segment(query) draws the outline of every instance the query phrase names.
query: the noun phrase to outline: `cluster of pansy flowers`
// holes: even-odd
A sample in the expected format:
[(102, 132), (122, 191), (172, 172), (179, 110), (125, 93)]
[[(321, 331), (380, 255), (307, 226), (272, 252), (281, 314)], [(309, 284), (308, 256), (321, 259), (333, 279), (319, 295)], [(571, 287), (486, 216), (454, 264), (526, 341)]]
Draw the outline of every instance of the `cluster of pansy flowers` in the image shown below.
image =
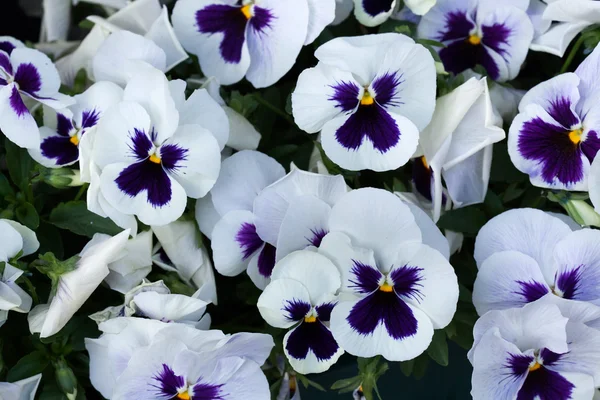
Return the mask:
[[(449, 256), (461, 246), (461, 234), (439, 230), (435, 223), (446, 210), (484, 202), (489, 182), (493, 145), (507, 138), (501, 123), (509, 124), (508, 149), (511, 160), (537, 187), (586, 192), (600, 210), (600, 161), (594, 160), (600, 145), (597, 129), (600, 51), (596, 48), (573, 73), (560, 74), (525, 93), (499, 84), (516, 78), (530, 49), (562, 56), (577, 34), (600, 21), (598, 1), (580, 0), (574, 9), (567, 1), (515, 0), (176, 0), (171, 13), (156, 0), (93, 0), (116, 11), (107, 18), (88, 17), (95, 26), (79, 45), (65, 50), (65, 20), (69, 18), (70, 0), (47, 0), (41, 36), (53, 42), (36, 50), (11, 37), (0, 37), (0, 131), (47, 169), (79, 165), (80, 180), (88, 184), (87, 208), (124, 229), (115, 236), (96, 234), (54, 281), (48, 302), (33, 307), (30, 295), (15, 283), (24, 271), (12, 265), (40, 248), (34, 232), (16, 222), (1, 219), (0, 326), (12, 311), (27, 313), (30, 331), (46, 338), (60, 332), (102, 282), (123, 295), (123, 302), (90, 315), (103, 335), (86, 341), (92, 385), (107, 399), (267, 399), (271, 392), (262, 367), (275, 343), (269, 335), (250, 333), (225, 334), (211, 329), (207, 305), (218, 301), (213, 268), (225, 277), (245, 273), (261, 292), (256, 308), (268, 325), (286, 330), (281, 343), (291, 369), (301, 374), (326, 372), (345, 352), (360, 357), (382, 356), (389, 361), (413, 360), (429, 347), (435, 330), (447, 327), (456, 311), (460, 287)], [(472, 299), (479, 315), (469, 359), (474, 366), (472, 395), (476, 399), (590, 399), (600, 384), (600, 236), (564, 218), (530, 208), (505, 212), (487, 223), (476, 238), (475, 259), (479, 268)], [(415, 23), (418, 38), (442, 43), (437, 52), (443, 68), (420, 42), (398, 32), (334, 38), (315, 49), (316, 65), (301, 72), (291, 96), (292, 119), (302, 131), (316, 135), (326, 156), (346, 171), (391, 171), (412, 163), (412, 191), (391, 193), (378, 188), (349, 189), (343, 176), (325, 173), (319, 151), (308, 173), (292, 165), (289, 171), (273, 158), (257, 151), (261, 133), (222, 99), (219, 88), (246, 80), (257, 89), (272, 86), (292, 69), (302, 49), (314, 42), (326, 26), (342, 22), (351, 12), (362, 25), (373, 28), (391, 18)], [(174, 293), (161, 281), (147, 281), (154, 264), (175, 274), (195, 292), (190, 296)], [(194, 54), (206, 79), (170, 80), (166, 74), (189, 57)], [(0, 383), (0, 395), (34, 396), (41, 377), (35, 376), (15, 383)], [(70, 87), (81, 68), (93, 82), (81, 93), (69, 97), (59, 92), (61, 83)], [(437, 73), (463, 75), (464, 83), (437, 98)], [(283, 367), (281, 398), (299, 398), (294, 373)], [(212, 259), (201, 243), (200, 231), (211, 241)], [(40, 257), (39, 271), (52, 267), (54, 259)], [(195, 203), (195, 222), (186, 212), (191, 198)], [(57, 57), (55, 65), (40, 49)], [(483, 66), (485, 78), (472, 70)]]

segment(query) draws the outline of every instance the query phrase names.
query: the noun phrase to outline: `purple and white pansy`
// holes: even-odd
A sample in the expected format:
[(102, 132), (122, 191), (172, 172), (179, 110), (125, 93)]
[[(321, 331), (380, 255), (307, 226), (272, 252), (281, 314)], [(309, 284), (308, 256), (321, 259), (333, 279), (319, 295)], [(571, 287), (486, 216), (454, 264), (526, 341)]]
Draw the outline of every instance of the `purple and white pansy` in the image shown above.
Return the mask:
[(172, 18), (175, 31), (184, 48), (198, 57), (204, 75), (217, 77), (222, 84), (229, 85), (239, 81), (245, 77), (257, 88), (270, 86), (276, 82), (291, 69), (302, 47), (312, 42), (335, 17), (335, 0), (178, 0), (174, 8)]
[(600, 306), (600, 232), (596, 230), (582, 229), (574, 231), (562, 220), (540, 210), (526, 208), (507, 211), (489, 221), (480, 231), (476, 240), (474, 256), (479, 269), (473, 292), (473, 302), (480, 316), (491, 310), (520, 307), (545, 297), (556, 296), (564, 300), (586, 302)]
[(456, 310), (458, 298), (458, 283), (453, 269), (443, 254), (422, 242), (422, 232), (409, 207), (393, 194), (379, 189), (365, 188), (349, 192), (333, 206), (329, 222), (330, 231), (323, 239), (318, 251), (331, 259), (341, 273), (342, 283), (340, 299), (331, 314), (331, 331), (338, 344), (348, 353), (362, 357), (381, 355), (391, 361), (401, 361), (415, 358), (426, 350), (432, 339), (434, 329), (440, 329), (449, 324)]
[(53, 63), (45, 54), (33, 49), (25, 48), (22, 43), (11, 38), (0, 37), (0, 128), (9, 140), (23, 148), (38, 148), (40, 144), (40, 132), (36, 122), (30, 111), (30, 105), (39, 102), (55, 109), (67, 107), (73, 103), (73, 99), (68, 96), (59, 93), (60, 79), (57, 71)]
[(580, 65), (575, 72), (562, 74), (536, 86), (526, 93), (519, 105), (519, 113), (515, 118), (509, 130), (508, 150), (512, 161), (517, 168), (530, 176), (531, 183), (536, 186), (556, 189), (577, 190), (587, 190), (590, 167), (600, 147), (600, 108), (597, 104), (597, 97), (600, 92), (600, 82), (597, 73), (600, 62), (600, 48), (596, 48)]
[(284, 352), (295, 371), (303, 374), (324, 372), (334, 364), (344, 352), (337, 343), (328, 327), (331, 312), (337, 302), (336, 294), (341, 285), (340, 274), (334, 264), (325, 256), (309, 250), (300, 250), (290, 254), (276, 264), (272, 274), (272, 280), (259, 298), (257, 305), (262, 317), (272, 326), (285, 329), (291, 328), (283, 339)]
[(559, 400), (592, 399), (599, 378), (600, 332), (565, 314), (555, 305), (536, 302), (520, 308), (488, 312), (475, 323), (474, 333), (475, 342), (468, 356), (473, 366), (472, 387), (471, 394), (475, 400), (492, 399), (514, 399), (523, 400), (546, 399)]
[(47, 167), (56, 168), (71, 165), (77, 162), (80, 156), (79, 145), (84, 140), (84, 135), (95, 129), (104, 112), (113, 105), (121, 101), (124, 91), (114, 83), (103, 81), (93, 85), (80, 95), (74, 96), (76, 103), (68, 108), (55, 111), (48, 107), (44, 107), (44, 126), (40, 128), (41, 144), (38, 149), (29, 149), (29, 154), (39, 163)]
[(400, 34), (389, 33), (356, 37), (336, 38), (319, 47), (315, 54), (319, 62), (316, 67), (307, 69), (300, 74), (296, 88), (292, 95), (292, 105), (294, 118), (299, 127), (309, 133), (321, 132), (322, 147), (330, 159), (343, 168), (351, 170), (370, 169), (376, 171), (393, 170), (405, 164), (416, 151), (420, 132), (430, 122), (435, 106), (436, 81), (434, 60), (428, 51), (408, 37)]
[(420, 37), (441, 42), (446, 46), (438, 51), (447, 71), (457, 74), (479, 65), (483, 66), (492, 80), (505, 81), (515, 78), (518, 74), (526, 56), (534, 34), (532, 22), (526, 12), (529, 1), (513, 0), (499, 2), (492, 0), (438, 0), (436, 5), (422, 18), (418, 26), (418, 33)]
[[(213, 133), (195, 122), (186, 120), (177, 109), (180, 99), (172, 98), (169, 83), (163, 73), (144, 63), (139, 74), (130, 80), (124, 90), (123, 101), (110, 108), (98, 125), (93, 151), (93, 161), (101, 169), (100, 186), (102, 194), (108, 203), (121, 213), (135, 215), (144, 223), (150, 225), (165, 225), (181, 216), (187, 204), (187, 197), (197, 198), (205, 196), (217, 180), (220, 167), (220, 147), (217, 139)], [(220, 108), (215, 102), (215, 107), (222, 112)]]

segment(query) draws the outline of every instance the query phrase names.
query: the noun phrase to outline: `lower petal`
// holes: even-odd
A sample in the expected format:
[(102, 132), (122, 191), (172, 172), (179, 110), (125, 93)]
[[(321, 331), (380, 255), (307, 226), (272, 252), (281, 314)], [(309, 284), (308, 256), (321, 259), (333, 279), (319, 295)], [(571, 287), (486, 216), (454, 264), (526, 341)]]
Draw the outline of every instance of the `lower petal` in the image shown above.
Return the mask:
[(41, 164), (50, 167), (54, 167), (70, 165), (76, 162), (79, 157), (79, 151), (78, 146), (73, 144), (68, 137), (59, 136), (55, 134), (51, 136), (52, 131), (47, 128), (43, 127), (39, 130), (43, 137), (42, 141), (39, 152), (35, 152), (42, 157), (36, 157), (30, 150), (30, 153), (37, 162), (42, 161)]
[(303, 322), (298, 326), (289, 331), (285, 336), (283, 342), (285, 353), (293, 368), (298, 372), (303, 374), (314, 373), (320, 373), (328, 370), (339, 358), (344, 352), (339, 346), (335, 340), (331, 332), (320, 320), (311, 323)]
[(40, 138), (39, 129), (33, 117), (25, 105), (15, 84), (11, 84), (0, 88), (0, 129), (7, 137), (11, 141), (20, 147), (27, 148), (39, 148), (40, 142)]

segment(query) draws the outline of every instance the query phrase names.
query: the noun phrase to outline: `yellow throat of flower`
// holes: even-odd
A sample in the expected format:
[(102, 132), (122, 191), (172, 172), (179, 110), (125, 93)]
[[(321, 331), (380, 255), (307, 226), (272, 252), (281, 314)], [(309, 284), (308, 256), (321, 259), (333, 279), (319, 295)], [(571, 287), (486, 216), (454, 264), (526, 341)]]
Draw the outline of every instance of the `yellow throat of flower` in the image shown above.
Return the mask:
[(361, 105), (367, 105), (365, 106), (371, 105), (374, 103), (374, 99), (368, 91), (366, 88), (362, 98), (360, 102)]
[(156, 164), (160, 164), (161, 162), (161, 158), (155, 154), (153, 154), (149, 157), (149, 161)]
[(248, 4), (241, 7), (241, 11), (247, 19), (250, 19), (253, 15), (252, 16), (251, 4)]
[(389, 293), (393, 291), (393, 286), (387, 283), (382, 284), (379, 289), (380, 290), (384, 292)]
[(176, 397), (176, 399), (181, 400), (190, 400), (191, 398), (188, 392), (189, 391), (184, 391), (186, 392), (179, 393)]
[(422, 156), (420, 159), (423, 165), (426, 169), (429, 169), (430, 168), (426, 158), (425, 156)]
[(579, 144), (581, 141), (581, 137), (583, 133), (583, 130), (581, 129), (578, 129), (570, 131), (568, 135), (570, 140), (575, 144)]
[(468, 42), (473, 45), (478, 45), (480, 44), (482, 39), (478, 35), (472, 34), (474, 35), (470, 35), (468, 39)]
[(71, 136), (69, 140), (73, 145), (78, 146), (80, 141), (77, 135), (73, 135), (75, 136)]
[(535, 371), (541, 368), (542, 366), (541, 364), (536, 361), (534, 365), (530, 367), (529, 366), (529, 371)]
[(309, 323), (315, 323), (317, 320), (316, 316), (312, 315), (304, 318), (304, 322)]

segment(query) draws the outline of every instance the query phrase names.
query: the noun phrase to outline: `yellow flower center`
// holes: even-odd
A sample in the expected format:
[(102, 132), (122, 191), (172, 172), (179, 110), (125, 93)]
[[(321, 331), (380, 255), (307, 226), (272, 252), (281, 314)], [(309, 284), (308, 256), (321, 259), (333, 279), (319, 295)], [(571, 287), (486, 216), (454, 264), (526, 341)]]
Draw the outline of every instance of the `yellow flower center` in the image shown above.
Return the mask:
[(379, 289), (380, 290), (387, 293), (392, 292), (393, 292), (393, 286), (387, 283), (382, 284)]
[(426, 158), (425, 156), (422, 156), (420, 159), (423, 165), (426, 169), (429, 169), (430, 168)]
[(583, 130), (581, 129), (576, 129), (571, 131), (570, 131), (568, 135), (570, 140), (575, 144), (579, 144), (581, 141), (581, 137), (583, 133)]
[(365, 91), (362, 98), (360, 102), (361, 105), (367, 105), (365, 106), (371, 105), (374, 103), (374, 99), (368, 91), (369, 90), (365, 90)]
[(155, 154), (153, 154), (149, 157), (149, 161), (153, 163), (160, 164), (161, 162), (161, 158)]
[(78, 146), (78, 145), (80, 141), (78, 137), (76, 136), (78, 135), (73, 135), (75, 136), (71, 136), (69, 140), (73, 145)]
[(529, 366), (529, 371), (535, 371), (541, 368), (542, 366), (541, 364), (536, 361), (534, 365), (530, 367)]
[(316, 316), (312, 315), (304, 318), (304, 322), (309, 323), (315, 323), (317, 320)]
[(473, 45), (478, 45), (480, 44), (482, 39), (478, 35), (472, 34), (474, 35), (470, 35), (468, 39), (468, 42)]
[(253, 16), (251, 10), (251, 4), (248, 4), (241, 7), (241, 11), (247, 19), (249, 19)]

